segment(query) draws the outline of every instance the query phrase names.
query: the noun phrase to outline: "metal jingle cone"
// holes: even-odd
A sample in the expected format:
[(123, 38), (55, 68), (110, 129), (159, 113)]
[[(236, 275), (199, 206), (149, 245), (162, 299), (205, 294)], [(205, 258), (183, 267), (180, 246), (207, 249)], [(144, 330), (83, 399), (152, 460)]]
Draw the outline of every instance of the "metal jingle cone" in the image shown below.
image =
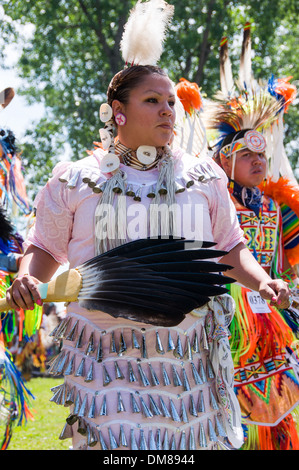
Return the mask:
[(70, 406), (74, 403), (75, 391), (75, 386), (73, 386), (69, 391), (66, 397), (65, 404), (65, 406)]
[(181, 401), (181, 418), (182, 422), (186, 423), (190, 422), (189, 421), (186, 408), (185, 405), (183, 398)]
[(70, 375), (72, 375), (74, 371), (74, 367), (75, 355), (73, 355), (66, 368), (64, 372), (64, 374), (65, 376)]
[(130, 445), (131, 450), (139, 450), (137, 444), (134, 432), (134, 430), (132, 427), (130, 430), (130, 439), (131, 447)]
[(166, 418), (171, 418), (171, 416), (167, 407), (166, 406), (166, 405), (162, 397), (163, 396), (159, 396), (160, 403), (162, 415)]
[(163, 182), (158, 189), (158, 193), (161, 195), (166, 195), (168, 192), (165, 182)]
[(204, 326), (203, 325), (201, 332), (201, 346), (205, 351), (209, 351), (209, 347), (207, 334)]
[(162, 372), (163, 382), (164, 386), (166, 386), (171, 385), (171, 381), (170, 380), (164, 364), (164, 363), (161, 364)]
[(166, 428), (165, 430), (163, 442), (163, 449), (161, 450), (169, 450), (170, 445), (169, 442), (168, 431)]
[(189, 441), (189, 446), (188, 450), (196, 450), (196, 444), (195, 439), (194, 428), (192, 427), (190, 428)]
[(149, 433), (149, 450), (157, 450), (156, 443), (154, 437), (153, 432), (150, 428)]
[(136, 201), (140, 202), (142, 198), (141, 199), (142, 187), (141, 187), (137, 188), (137, 189), (133, 198)]
[(72, 426), (67, 423), (66, 422), (61, 433), (59, 437), (60, 440), (68, 439), (73, 437), (73, 433)]
[(80, 349), (82, 347), (83, 343), (83, 339), (85, 330), (85, 326), (84, 325), (80, 332), (77, 342), (75, 346), (75, 348)]
[(144, 430), (142, 429), (140, 429), (140, 439), (139, 450), (148, 450), (147, 444), (146, 441), (144, 434)]
[(101, 431), (97, 432), (99, 433), (99, 440), (101, 448), (101, 450), (106, 451), (108, 450), (108, 448), (102, 435)]
[(173, 379), (173, 383), (175, 387), (180, 386), (182, 386), (183, 385), (176, 369), (174, 365), (174, 364), (171, 365), (172, 369)]
[(219, 441), (218, 440), (218, 439), (211, 420), (209, 419), (208, 418), (208, 423), (209, 437), (210, 441), (215, 442)]
[(121, 332), (120, 337), (119, 343), (119, 347), (118, 356), (122, 356), (127, 350), (127, 348), (123, 333), (124, 332)]
[(128, 366), (129, 378), (129, 382), (132, 383), (137, 381), (137, 379), (134, 373), (133, 368), (130, 362), (128, 362)]
[(201, 379), (203, 383), (207, 382), (206, 374), (204, 368), (202, 360), (200, 358), (199, 363), (199, 372)]
[(74, 324), (69, 333), (65, 339), (69, 341), (74, 341), (75, 339), (78, 326), (79, 321), (77, 320)]
[(193, 179), (189, 179), (183, 178), (181, 179), (187, 189), (194, 185), (194, 181)]
[(91, 405), (90, 405), (87, 417), (90, 419), (94, 419), (96, 416), (96, 399), (94, 395), (92, 398)]
[(183, 382), (183, 386), (185, 391), (190, 391), (191, 389), (188, 378), (186, 372), (184, 368), (182, 368)]
[(121, 194), (122, 192), (123, 191), (121, 186), (119, 182), (117, 181), (116, 181), (114, 186), (112, 190), (113, 190), (113, 192), (117, 194)]
[(157, 450), (161, 450), (162, 448), (161, 435), (161, 431), (158, 427), (157, 431), (156, 440), (156, 446)]
[(95, 351), (94, 340), (94, 333), (92, 332), (89, 339), (85, 352), (85, 355), (89, 356), (91, 354)]
[(142, 396), (140, 396), (140, 400), (144, 416), (147, 418), (152, 418), (153, 416), (153, 415), (149, 408), (145, 402)]
[(124, 378), (124, 376), (117, 362), (117, 361), (114, 362), (115, 372), (115, 378), (118, 379), (123, 380)]
[(186, 188), (181, 184), (177, 181), (175, 183), (175, 193), (178, 194), (184, 192)]
[(171, 336), (171, 332), (169, 330), (168, 333), (168, 346), (167, 350), (168, 352), (175, 349), (175, 346)]
[(152, 413), (157, 416), (162, 415), (162, 413), (157, 404), (151, 395), (149, 394), (150, 405)]
[(186, 450), (186, 435), (185, 431), (182, 431), (181, 436), (179, 447), (179, 450)]
[(124, 412), (126, 411), (121, 394), (121, 392), (118, 392), (117, 395), (117, 413)]
[(102, 344), (102, 339), (100, 336), (99, 342), (96, 353), (96, 360), (99, 364), (103, 359), (103, 355)]
[(194, 399), (191, 393), (189, 400), (189, 411), (192, 416), (197, 417), (198, 415), (195, 404)]
[(75, 377), (82, 377), (86, 374), (84, 374), (85, 366), (85, 358), (82, 358), (82, 359), (75, 373)]
[(105, 366), (103, 365), (102, 369), (103, 371), (103, 386), (107, 386), (108, 384), (112, 382), (112, 380)]
[(99, 183), (98, 183), (92, 187), (93, 192), (96, 193), (103, 193), (107, 185), (107, 180), (103, 181)]
[(204, 396), (202, 391), (199, 392), (198, 408), (198, 412), (200, 413), (204, 413), (205, 411)]
[(156, 331), (156, 351), (160, 354), (165, 354), (165, 352), (160, 338), (159, 333), (160, 332)]
[(140, 349), (140, 346), (136, 336), (135, 330), (132, 330), (132, 347), (135, 349)]
[(107, 402), (106, 395), (104, 395), (102, 403), (99, 414), (101, 416), (107, 416)]
[(176, 450), (175, 436), (174, 433), (171, 439), (170, 446), (170, 450), (172, 451)]
[(128, 445), (125, 433), (124, 431), (123, 424), (120, 424), (119, 441), (119, 445), (123, 447), (128, 447)]
[(178, 333), (177, 339), (177, 343), (176, 347), (173, 352), (174, 356), (177, 358), (182, 359), (184, 355), (181, 340), (179, 335)]
[(209, 388), (209, 395), (210, 401), (210, 405), (213, 410), (219, 410), (219, 406), (217, 402), (213, 392), (211, 388)]
[(134, 197), (135, 195), (135, 190), (134, 192), (133, 187), (132, 185), (128, 185), (126, 189), (125, 194), (130, 197)]
[(146, 342), (146, 338), (144, 334), (142, 336), (141, 353), (141, 357), (144, 358), (148, 358)]
[(86, 414), (87, 402), (88, 397), (87, 393), (86, 393), (83, 400), (80, 408), (78, 413), (78, 417), (85, 417)]
[(207, 362), (206, 366), (207, 370), (207, 375), (209, 379), (214, 379), (215, 377), (215, 375), (213, 367), (211, 361), (209, 357), (207, 357)]
[(152, 199), (156, 197), (156, 190), (155, 185), (152, 185), (147, 192), (147, 197)]
[(87, 445), (90, 447), (94, 447), (98, 442), (98, 440), (94, 430), (93, 427), (88, 425), (87, 428)]
[(152, 386), (156, 386), (160, 384), (159, 380), (151, 364), (149, 362), (148, 364), (150, 371), (151, 376)]
[(88, 383), (93, 381), (94, 379), (94, 369), (93, 362), (91, 362), (90, 366), (85, 379), (84, 381)]
[(203, 382), (193, 362), (191, 362), (192, 373), (193, 375), (194, 381), (196, 385), (202, 385), (203, 383)]
[(174, 404), (171, 398), (170, 401), (170, 411), (172, 420), (176, 422), (181, 422), (181, 420)]
[(133, 394), (134, 393), (130, 393), (131, 403), (131, 409), (133, 413), (140, 413), (141, 411), (139, 406)]
[(199, 444), (201, 448), (207, 448), (207, 441), (205, 432), (204, 427), (202, 423), (200, 423), (199, 428)]
[(140, 363), (138, 363), (137, 366), (140, 377), (141, 382), (143, 386), (148, 387), (146, 386), (150, 386), (150, 383)]
[(77, 185), (79, 179), (80, 173), (80, 171), (77, 171), (71, 178), (67, 183), (66, 187), (69, 189), (74, 189)]
[(115, 353), (117, 352), (115, 340), (115, 336), (114, 331), (111, 332), (110, 341), (110, 353)]

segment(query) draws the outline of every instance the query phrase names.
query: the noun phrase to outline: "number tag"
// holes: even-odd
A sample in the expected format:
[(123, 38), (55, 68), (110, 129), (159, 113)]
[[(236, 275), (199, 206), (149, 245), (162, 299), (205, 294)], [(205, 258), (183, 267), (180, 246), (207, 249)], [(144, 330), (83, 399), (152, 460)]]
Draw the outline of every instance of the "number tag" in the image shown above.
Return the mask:
[(253, 313), (270, 313), (271, 311), (268, 304), (266, 300), (261, 297), (259, 293), (255, 292), (247, 292), (247, 298)]

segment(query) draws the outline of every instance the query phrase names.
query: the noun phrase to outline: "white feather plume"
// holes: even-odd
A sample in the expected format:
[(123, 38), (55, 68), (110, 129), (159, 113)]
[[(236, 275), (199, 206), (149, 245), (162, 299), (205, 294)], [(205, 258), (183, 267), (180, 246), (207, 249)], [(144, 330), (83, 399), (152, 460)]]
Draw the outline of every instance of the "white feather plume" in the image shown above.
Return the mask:
[(138, 1), (134, 8), (131, 10), (129, 18), (124, 28), (124, 31), (120, 45), (120, 49), (125, 63), (139, 65), (156, 65), (159, 60), (163, 50), (163, 43), (165, 39), (166, 30), (172, 19), (174, 11), (174, 7), (168, 4), (163, 0), (150, 0), (146, 2)]

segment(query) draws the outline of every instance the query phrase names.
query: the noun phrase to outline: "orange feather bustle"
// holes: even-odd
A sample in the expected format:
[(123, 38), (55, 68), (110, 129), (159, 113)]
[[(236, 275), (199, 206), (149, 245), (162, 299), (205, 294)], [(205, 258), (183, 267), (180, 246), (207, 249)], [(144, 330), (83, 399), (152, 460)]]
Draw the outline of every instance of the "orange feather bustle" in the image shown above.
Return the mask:
[[(260, 189), (264, 192), (265, 195), (276, 201), (279, 205), (284, 204), (290, 208), (297, 216), (299, 219), (299, 185), (292, 182), (286, 177), (280, 177), (278, 181), (273, 181), (270, 177), (264, 182), (260, 185)], [(291, 249), (286, 250), (286, 254), (289, 261), (292, 266), (299, 263), (299, 248), (296, 247)]]
[(277, 79), (277, 84), (275, 88), (276, 93), (277, 93), (283, 96), (285, 100), (285, 105), (284, 112), (287, 113), (288, 108), (291, 103), (293, 102), (296, 97), (296, 86), (290, 83), (288, 81), (294, 77), (290, 76), (286, 78), (281, 78)]
[(178, 96), (186, 112), (190, 115), (196, 110), (199, 111), (202, 107), (202, 99), (200, 93), (200, 89), (196, 83), (192, 83), (187, 80), (181, 77), (179, 81), (175, 88)]

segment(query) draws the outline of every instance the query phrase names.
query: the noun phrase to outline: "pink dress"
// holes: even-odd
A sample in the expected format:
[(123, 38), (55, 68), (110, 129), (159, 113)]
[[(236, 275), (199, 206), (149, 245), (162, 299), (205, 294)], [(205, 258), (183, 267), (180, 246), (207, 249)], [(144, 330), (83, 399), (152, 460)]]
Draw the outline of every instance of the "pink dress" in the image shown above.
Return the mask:
[[(62, 351), (49, 368), (54, 376), (64, 374), (65, 381), (54, 390), (53, 402), (70, 407), (70, 412), (60, 438), (72, 438), (73, 449), (112, 449), (186, 450), (224, 448), (239, 448), (243, 442), (239, 407), (233, 391), (233, 367), (228, 340), (228, 327), (233, 314), (233, 301), (228, 295), (213, 298), (206, 306), (191, 312), (177, 327), (165, 328), (113, 317), (103, 312), (83, 310), (75, 301), (68, 305), (66, 318), (54, 334), (57, 339), (64, 338)], [(61, 264), (68, 262), (71, 269), (96, 255), (95, 214), (101, 195), (92, 189), (108, 178), (99, 170), (99, 162), (105, 152), (98, 150), (93, 155), (76, 162), (62, 162), (55, 167), (52, 177), (36, 198), (37, 217), (36, 222), (25, 243), (25, 247), (32, 244), (48, 252)], [(192, 180), (192, 185), (177, 195), (177, 203), (180, 208), (178, 224), (183, 237), (216, 242), (215, 248), (228, 251), (244, 240), (227, 188), (227, 177), (211, 159), (201, 160), (178, 151), (174, 151), (176, 180), (181, 183)], [(140, 198), (125, 196), (127, 216), (127, 241), (148, 236), (148, 223), (146, 219), (152, 199), (147, 196), (158, 180), (158, 169), (141, 172), (121, 164), (121, 168), (127, 175), (126, 183)], [(199, 162), (207, 178), (202, 182), (198, 182), (196, 175)]]

